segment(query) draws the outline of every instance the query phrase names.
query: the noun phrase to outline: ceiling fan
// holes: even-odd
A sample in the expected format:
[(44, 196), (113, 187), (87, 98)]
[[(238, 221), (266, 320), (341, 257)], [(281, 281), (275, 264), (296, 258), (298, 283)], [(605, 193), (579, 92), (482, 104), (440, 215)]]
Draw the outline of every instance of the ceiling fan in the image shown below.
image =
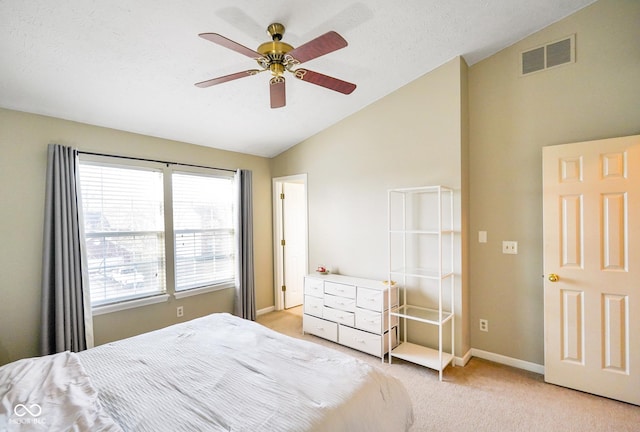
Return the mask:
[(301, 64), (347, 46), (347, 41), (334, 31), (330, 31), (296, 48), (281, 41), (286, 28), (281, 24), (275, 23), (268, 25), (267, 32), (273, 40), (262, 44), (255, 51), (216, 33), (203, 33), (198, 36), (256, 60), (261, 69), (252, 69), (199, 82), (194, 85), (203, 88), (246, 77), (270, 70), (272, 77), (269, 82), (271, 108), (278, 108), (286, 106), (285, 81), (285, 72), (291, 73), (295, 78), (345, 94), (350, 94), (355, 90), (356, 85), (345, 81), (303, 68), (297, 66)]

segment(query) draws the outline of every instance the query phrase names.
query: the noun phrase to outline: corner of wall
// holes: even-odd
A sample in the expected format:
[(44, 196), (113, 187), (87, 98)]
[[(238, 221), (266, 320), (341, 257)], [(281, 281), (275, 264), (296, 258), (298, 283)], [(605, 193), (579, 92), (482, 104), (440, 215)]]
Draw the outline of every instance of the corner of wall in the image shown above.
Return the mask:
[(466, 312), (462, 315), (461, 324), (461, 344), (462, 352), (466, 352), (470, 350), (471, 346), (470, 335), (470, 317), (469, 287), (470, 267), (469, 263), (470, 249), (470, 180), (469, 167), (470, 163), (469, 150), (470, 146), (469, 115), (468, 72), (469, 68), (464, 58), (460, 56), (460, 117), (461, 179), (461, 267), (462, 275), (461, 300), (462, 310)]

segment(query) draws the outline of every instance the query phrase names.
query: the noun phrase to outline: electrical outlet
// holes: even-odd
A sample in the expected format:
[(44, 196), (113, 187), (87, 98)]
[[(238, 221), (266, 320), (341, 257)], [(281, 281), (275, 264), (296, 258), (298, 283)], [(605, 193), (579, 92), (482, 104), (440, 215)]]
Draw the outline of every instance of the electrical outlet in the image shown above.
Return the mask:
[(517, 241), (503, 241), (502, 244), (502, 250), (503, 254), (518, 254), (518, 245)]
[(480, 331), (487, 332), (489, 331), (488, 324), (488, 320), (484, 319), (480, 319), (479, 322), (479, 327)]
[(178, 306), (177, 309), (177, 317), (182, 317), (184, 314), (183, 306)]

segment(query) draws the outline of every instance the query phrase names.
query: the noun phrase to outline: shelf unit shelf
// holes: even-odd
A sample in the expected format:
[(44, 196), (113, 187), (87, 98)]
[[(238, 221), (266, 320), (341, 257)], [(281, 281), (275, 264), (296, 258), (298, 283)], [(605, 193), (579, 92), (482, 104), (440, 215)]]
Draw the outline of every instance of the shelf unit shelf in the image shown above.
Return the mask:
[(428, 235), (451, 234), (456, 232), (453, 230), (444, 230), (440, 231), (436, 230), (390, 230), (389, 233), (392, 234), (421, 234)]
[[(407, 342), (403, 342), (391, 351), (391, 355), (394, 357), (440, 371), (453, 362), (454, 356), (450, 353), (445, 352), (420, 345)], [(440, 355), (442, 355), (442, 359), (440, 361)]]
[(429, 324), (440, 325), (444, 324), (453, 318), (454, 314), (448, 311), (440, 311), (437, 309), (427, 308), (411, 305), (403, 305), (390, 312), (390, 316), (396, 316), (396, 317), (414, 320)]
[[(396, 358), (437, 370), (442, 381), (444, 369), (449, 365), (454, 365), (455, 353), (455, 309), (454, 237), (458, 232), (454, 230), (453, 189), (442, 186), (427, 186), (414, 188), (392, 189), (388, 191), (389, 209), (388, 217), (389, 227), (389, 280), (398, 285), (397, 299), (389, 298), (390, 304), (398, 304), (398, 308), (388, 309), (389, 319), (397, 318), (401, 324), (398, 346), (389, 352), (389, 363)], [(438, 339), (436, 343), (420, 344), (412, 333), (423, 325), (437, 327)], [(450, 352), (444, 349), (444, 327), (450, 328)], [(419, 299), (430, 304), (414, 304), (407, 301), (412, 296)]]
[(437, 270), (426, 269), (420, 268), (402, 268), (398, 269), (392, 269), (390, 272), (391, 275), (403, 275), (420, 278), (431, 279), (437, 280), (438, 279), (445, 279), (449, 277), (453, 276), (453, 272), (448, 272), (442, 273)]

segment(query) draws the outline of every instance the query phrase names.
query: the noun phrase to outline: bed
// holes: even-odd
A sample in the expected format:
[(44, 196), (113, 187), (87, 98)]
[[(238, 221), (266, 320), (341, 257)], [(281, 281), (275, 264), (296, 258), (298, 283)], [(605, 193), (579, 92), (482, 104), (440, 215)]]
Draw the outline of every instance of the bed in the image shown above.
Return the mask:
[(226, 314), (215, 314), (95, 348), (77, 354), (67, 352), (44, 357), (20, 360), (0, 368), (0, 430), (35, 430), (150, 431), (407, 431), (413, 422), (411, 402), (406, 391), (399, 381), (373, 366), (347, 355), (310, 342), (289, 337), (252, 322)]

